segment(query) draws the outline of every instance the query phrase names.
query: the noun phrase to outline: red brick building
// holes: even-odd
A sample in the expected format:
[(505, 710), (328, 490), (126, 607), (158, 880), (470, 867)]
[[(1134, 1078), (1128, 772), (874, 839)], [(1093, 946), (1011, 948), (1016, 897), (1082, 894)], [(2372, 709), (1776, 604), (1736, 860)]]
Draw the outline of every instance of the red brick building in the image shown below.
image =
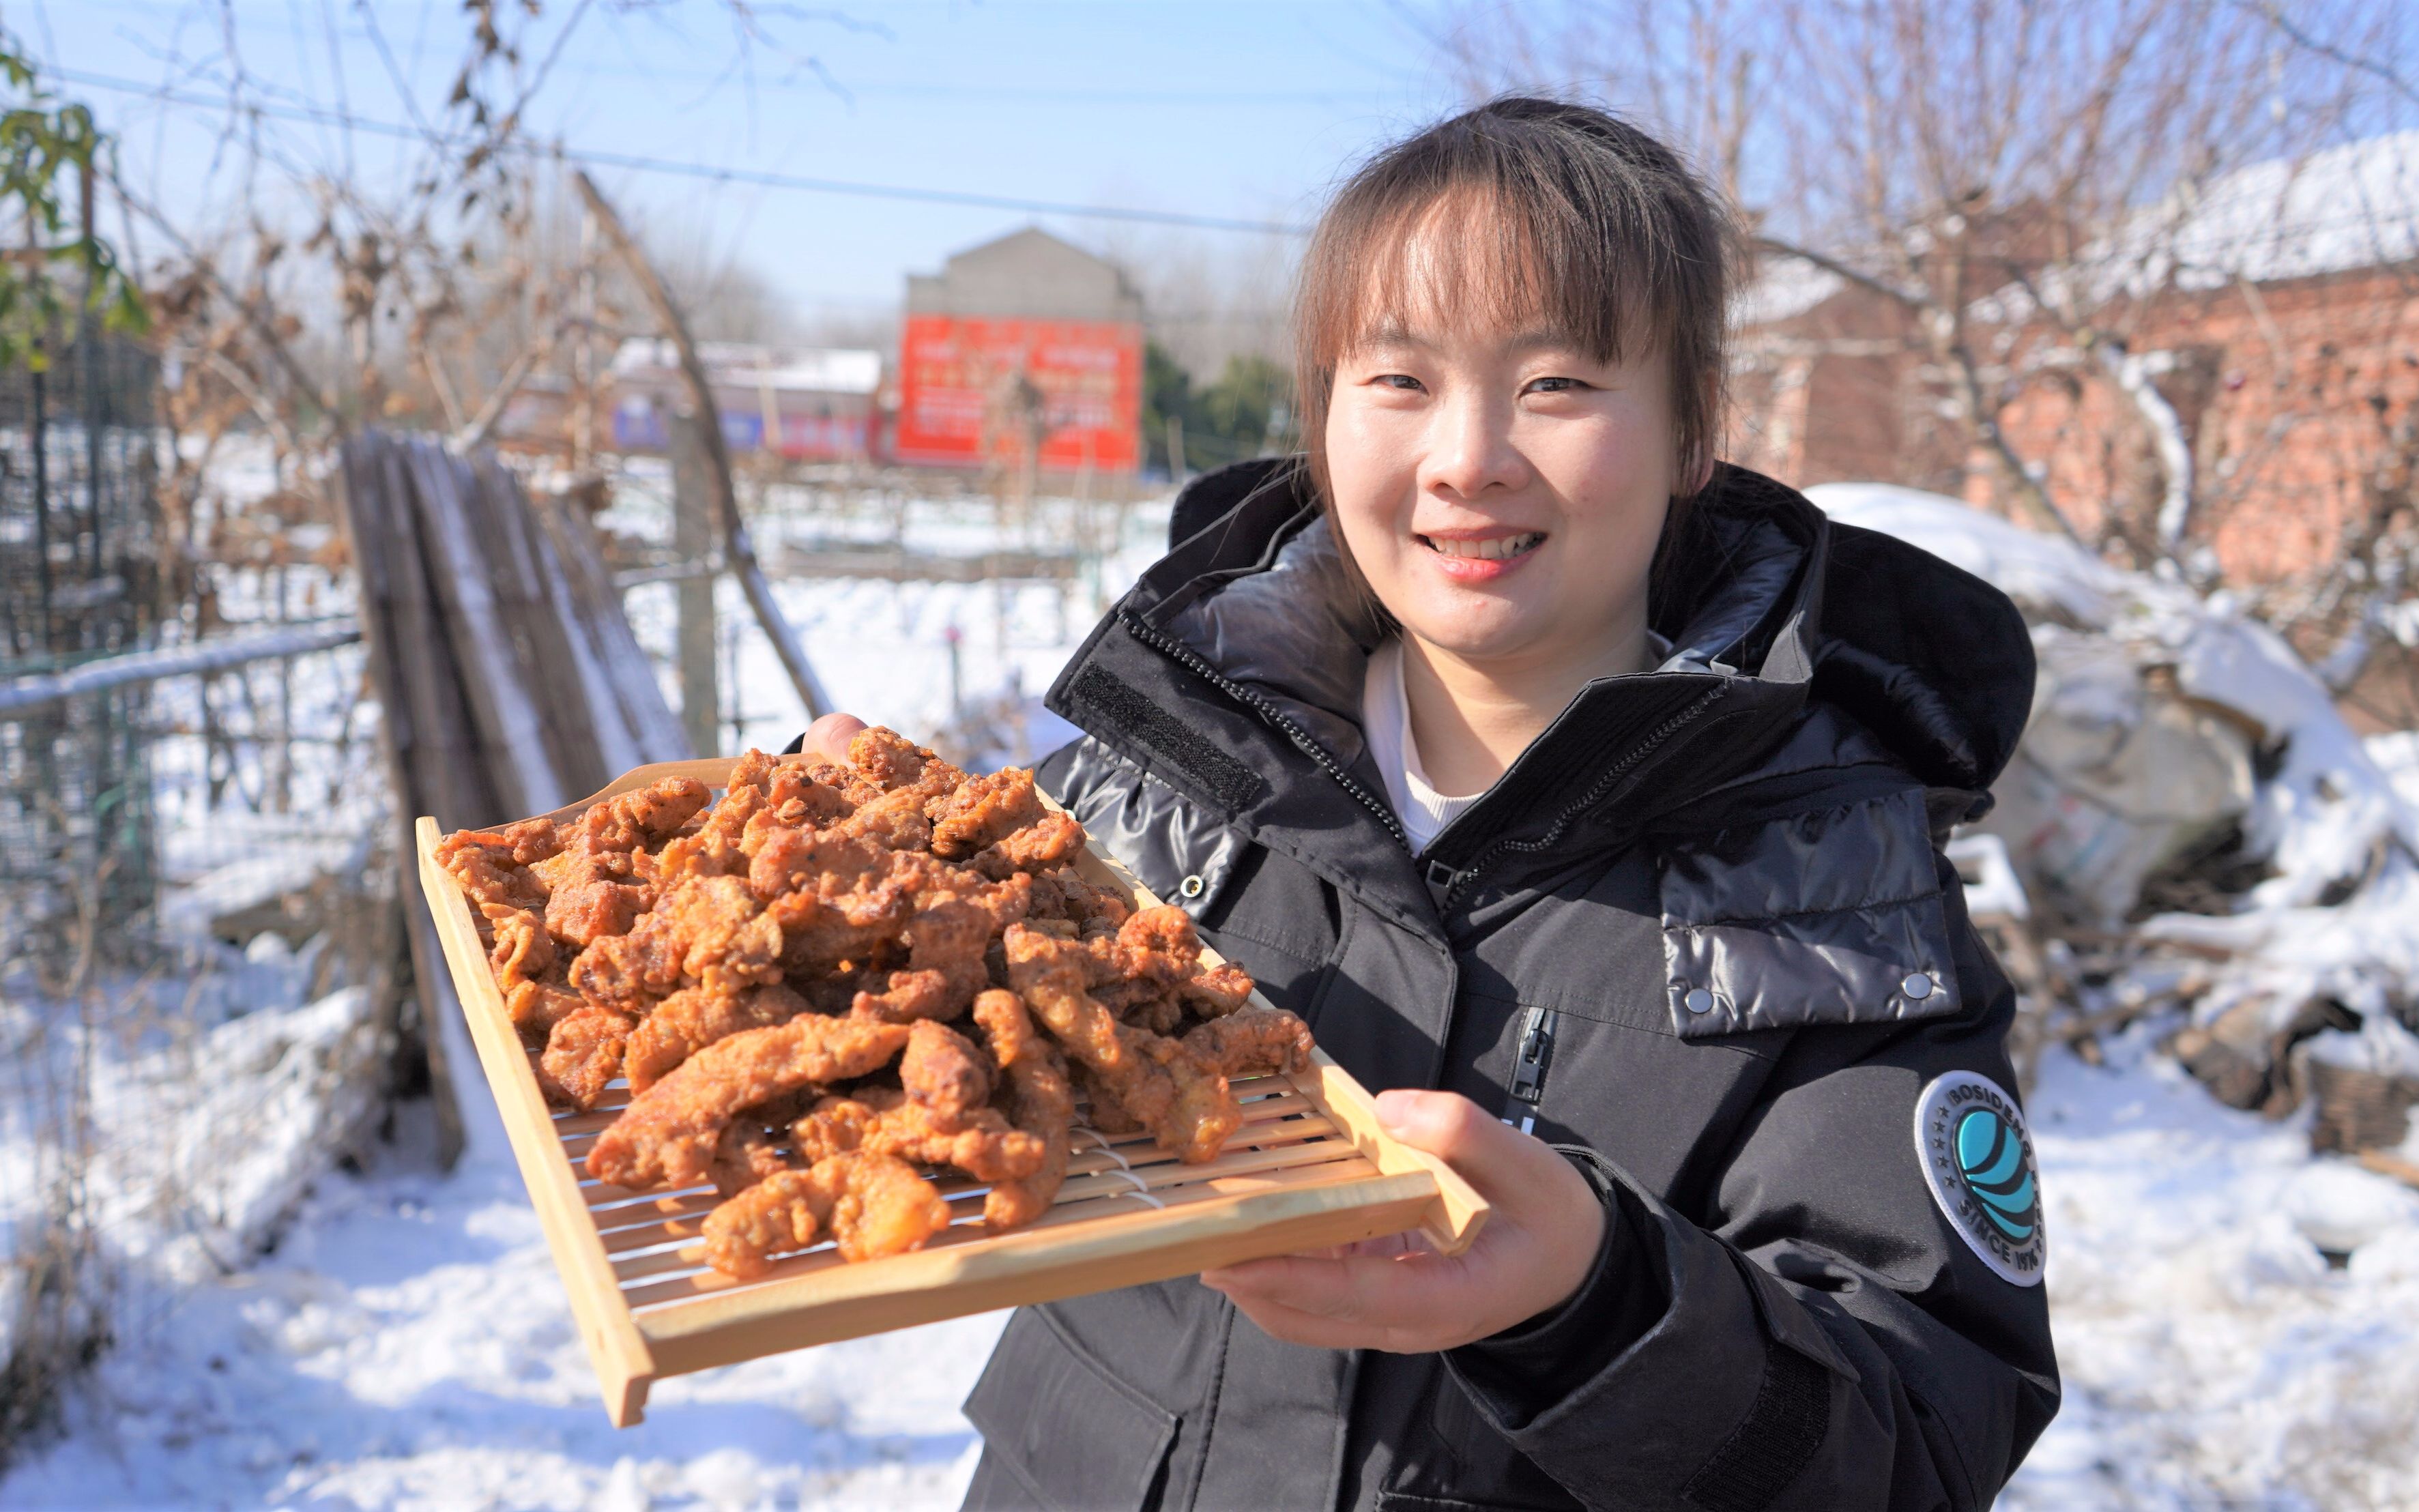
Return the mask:
[[(2104, 329), (2119, 331), (2182, 425), (2196, 483), (2192, 539), (2210, 548), (2227, 581), (2257, 585), (2303, 577), (2335, 561), (2373, 510), (2409, 501), (2411, 466), (2419, 457), (2419, 133), (2401, 133), (2320, 153), (2296, 163), (2261, 163), (2217, 181), (2187, 210), (2153, 210), (2112, 237), (2094, 275), (2117, 280), (2090, 306)], [(1936, 365), (1915, 314), (1887, 297), (1795, 260), (1769, 257), (1741, 306), (1732, 455), (1796, 484), (1881, 480), (1949, 493), (2022, 518), (1996, 460), (1967, 444), (1949, 372)], [(2103, 540), (2105, 526), (2152, 519), (2166, 482), (2147, 424), (2090, 353), (2002, 290), (1978, 290), (1972, 341), (2013, 396), (1997, 418), (2009, 443), (2087, 541)]]

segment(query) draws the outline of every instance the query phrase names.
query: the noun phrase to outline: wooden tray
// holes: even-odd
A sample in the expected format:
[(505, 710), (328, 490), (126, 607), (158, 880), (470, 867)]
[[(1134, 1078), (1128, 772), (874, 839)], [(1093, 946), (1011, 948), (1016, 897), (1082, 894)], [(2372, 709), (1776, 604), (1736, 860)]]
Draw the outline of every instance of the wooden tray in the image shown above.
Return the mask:
[[(489, 968), (480, 924), (459, 885), (433, 858), (440, 829), (425, 816), (416, 825), (422, 881), (477, 1052), (616, 1427), (638, 1423), (653, 1381), (788, 1350), (961, 1316), (1191, 1274), (1210, 1267), (1419, 1228), (1445, 1254), (1464, 1251), (1487, 1217), (1487, 1204), (1439, 1160), (1394, 1141), (1379, 1126), (1369, 1094), (1322, 1051), (1303, 1072), (1236, 1081), (1246, 1120), (1213, 1162), (1185, 1166), (1142, 1135), (1106, 1137), (1078, 1125), (1067, 1181), (1050, 1213), (1025, 1228), (992, 1237), (979, 1225), (981, 1186), (957, 1177), (941, 1181), (957, 1220), (922, 1251), (850, 1265), (824, 1244), (780, 1259), (767, 1276), (740, 1283), (703, 1265), (700, 1224), (718, 1199), (711, 1187), (631, 1191), (589, 1180), (582, 1165), (589, 1147), (630, 1097), (618, 1080), (593, 1112), (575, 1113), (550, 1107)], [(597, 800), (674, 776), (723, 785), (732, 758), (643, 765), (549, 818), (568, 818)], [(1082, 874), (1144, 906), (1159, 902), (1123, 868), (1087, 849)]]

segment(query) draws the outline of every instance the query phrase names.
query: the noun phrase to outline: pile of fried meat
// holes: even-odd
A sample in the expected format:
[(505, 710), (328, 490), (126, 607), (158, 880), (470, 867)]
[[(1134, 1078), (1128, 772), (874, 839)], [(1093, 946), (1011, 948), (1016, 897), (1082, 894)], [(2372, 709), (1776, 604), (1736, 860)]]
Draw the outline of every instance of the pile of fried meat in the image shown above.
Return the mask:
[(750, 751), (734, 764), (719, 801), (702, 782), (676, 778), (597, 802), (570, 821), (541, 819), (447, 835), (437, 854), (488, 925), (494, 977), (551, 1101), (585, 1111), (625, 1078), (631, 1098), (587, 1154), (592, 1178), (633, 1190), (713, 1184), (724, 1198), (702, 1225), (708, 1263), (735, 1278), (762, 1276), (778, 1257), (827, 1240), (850, 1261), (916, 1250), (948, 1226), (951, 1214), (933, 1178), (953, 1170), (984, 1186), (982, 1224), (993, 1232), (1018, 1227), (1048, 1211), (1065, 1177), (1080, 1090), (1102, 1134), (1147, 1132), (1182, 1162), (1210, 1161), (1242, 1120), (1229, 1080), (1305, 1065), (1311, 1036), (1294, 1014), (1251, 1004), (1252, 980), (1232, 964), (1206, 964), (1190, 917), (1173, 906), (1135, 909), (1078, 875), (1082, 826), (1042, 802), (1027, 769), (974, 776), (878, 726), (855, 736), (846, 764)]

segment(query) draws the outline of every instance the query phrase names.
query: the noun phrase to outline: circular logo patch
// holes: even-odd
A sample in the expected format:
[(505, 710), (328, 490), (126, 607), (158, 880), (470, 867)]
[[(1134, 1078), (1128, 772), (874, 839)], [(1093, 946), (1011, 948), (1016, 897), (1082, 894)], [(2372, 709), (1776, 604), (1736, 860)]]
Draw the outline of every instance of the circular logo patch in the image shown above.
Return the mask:
[(1934, 1199), (1967, 1243), (1996, 1274), (2018, 1286), (2041, 1283), (2045, 1248), (2034, 1151), (2022, 1113), (2012, 1098), (1988, 1078), (1969, 1072), (1953, 1072), (1934, 1079), (1918, 1101), (1914, 1131), (1918, 1153)]

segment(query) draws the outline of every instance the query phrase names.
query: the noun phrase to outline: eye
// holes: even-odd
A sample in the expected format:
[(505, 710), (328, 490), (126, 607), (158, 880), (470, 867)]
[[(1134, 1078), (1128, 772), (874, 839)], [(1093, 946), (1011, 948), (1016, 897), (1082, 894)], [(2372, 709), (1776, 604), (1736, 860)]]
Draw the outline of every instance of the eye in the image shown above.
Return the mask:
[(1541, 393), (1559, 393), (1575, 392), (1586, 386), (1580, 380), (1567, 377), (1548, 376), (1532, 380), (1526, 387), (1525, 392)]
[(1387, 373), (1377, 376), (1372, 381), (1379, 386), (1406, 393), (1420, 392), (1424, 389), (1419, 379), (1409, 375), (1397, 373)]

